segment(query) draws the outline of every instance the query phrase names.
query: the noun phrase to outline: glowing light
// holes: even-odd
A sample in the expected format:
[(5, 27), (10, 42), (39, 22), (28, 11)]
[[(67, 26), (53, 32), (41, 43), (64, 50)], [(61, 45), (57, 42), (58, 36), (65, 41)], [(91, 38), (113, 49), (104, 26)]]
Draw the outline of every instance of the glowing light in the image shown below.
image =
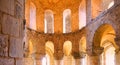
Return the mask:
[(114, 1), (113, 1), (109, 4), (108, 9), (112, 7), (114, 5)]

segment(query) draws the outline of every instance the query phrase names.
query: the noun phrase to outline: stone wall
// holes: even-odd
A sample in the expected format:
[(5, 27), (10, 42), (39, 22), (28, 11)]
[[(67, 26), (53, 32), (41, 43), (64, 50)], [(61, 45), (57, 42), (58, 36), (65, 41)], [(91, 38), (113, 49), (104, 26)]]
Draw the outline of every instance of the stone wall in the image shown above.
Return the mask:
[(25, 4), (24, 0), (0, 0), (0, 65), (24, 65), (22, 64), (23, 60), (23, 41), (24, 33), (24, 29), (23, 25), (24, 26), (23, 22), (24, 18), (24, 2)]

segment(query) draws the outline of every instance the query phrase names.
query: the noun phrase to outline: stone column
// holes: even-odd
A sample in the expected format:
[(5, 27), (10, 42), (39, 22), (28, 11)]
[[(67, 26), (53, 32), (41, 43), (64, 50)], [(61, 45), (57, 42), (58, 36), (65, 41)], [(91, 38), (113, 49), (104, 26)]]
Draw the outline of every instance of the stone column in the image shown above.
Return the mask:
[(63, 55), (62, 51), (59, 51), (54, 53), (55, 63), (54, 65), (63, 65), (63, 57), (64, 53)]
[(84, 60), (86, 56), (86, 54), (87, 53), (83, 52), (78, 53), (81, 55), (78, 57), (74, 57), (75, 59), (75, 65), (84, 65)]
[[(119, 48), (114, 51), (116, 52), (115, 55), (115, 65), (119, 65), (120, 63), (120, 48)], [(115, 39), (115, 41), (118, 46), (119, 47), (120, 47), (120, 36), (118, 34)], [(117, 0), (114, 1), (116, 2)]]
[(91, 0), (87, 0), (86, 3), (86, 24), (88, 24), (91, 20), (92, 15), (91, 10)]
[(44, 55), (36, 54), (35, 53), (34, 64), (35, 65), (42, 65), (42, 61), (45, 56)]
[(87, 58), (88, 64), (86, 65), (100, 65), (100, 56), (104, 49), (105, 48), (99, 47), (97, 47), (93, 46), (93, 49), (91, 53), (89, 54), (88, 55), (88, 60)]
[(88, 55), (88, 64), (86, 65), (100, 65), (100, 56), (96, 55)]

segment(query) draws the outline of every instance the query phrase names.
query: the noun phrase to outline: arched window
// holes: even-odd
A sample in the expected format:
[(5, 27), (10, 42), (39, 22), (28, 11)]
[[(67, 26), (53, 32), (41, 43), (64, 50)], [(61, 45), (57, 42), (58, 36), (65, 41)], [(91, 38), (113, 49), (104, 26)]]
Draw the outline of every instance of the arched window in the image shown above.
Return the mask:
[(74, 61), (72, 54), (71, 56), (72, 48), (72, 42), (70, 41), (65, 41), (63, 46), (64, 58), (63, 56), (64, 64), (65, 65), (73, 65), (73, 61)]
[(82, 0), (81, 4), (80, 2), (79, 11), (79, 29), (84, 28), (82, 27), (86, 26), (86, 4), (85, 0)]
[(45, 33), (54, 33), (54, 19), (53, 12), (50, 10), (46, 10), (45, 12), (45, 16), (44, 23), (45, 21), (44, 25), (45, 23), (45, 28), (44, 26), (45, 30)]
[(54, 65), (54, 55), (53, 57), (54, 51), (54, 46), (52, 42), (51, 41), (47, 41), (49, 42), (46, 42), (45, 47), (46, 55), (43, 60), (43, 65)]
[(64, 9), (63, 16), (63, 33), (67, 33), (71, 32), (71, 10), (70, 9), (66, 9), (65, 11)]
[(29, 27), (32, 29), (36, 30), (36, 6), (32, 3), (30, 3), (30, 20)]

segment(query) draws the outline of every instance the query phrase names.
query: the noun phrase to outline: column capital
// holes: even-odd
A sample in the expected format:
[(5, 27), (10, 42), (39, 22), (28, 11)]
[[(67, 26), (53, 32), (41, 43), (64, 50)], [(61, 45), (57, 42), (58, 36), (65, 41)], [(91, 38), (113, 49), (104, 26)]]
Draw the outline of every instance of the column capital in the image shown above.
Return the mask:
[(116, 36), (116, 38), (114, 39), (117, 45), (120, 47), (120, 37)]
[(63, 52), (59, 50), (58, 52), (57, 50), (54, 54), (54, 58), (57, 60), (59, 60), (63, 59), (64, 53)]
[(100, 55), (104, 50), (104, 48), (102, 47), (95, 47), (94, 45), (93, 50), (93, 54), (98, 55)]
[(86, 56), (86, 52), (73, 52), (72, 54), (75, 59), (85, 58), (84, 57)]
[(39, 60), (43, 59), (44, 56), (45, 58), (45, 55), (39, 53), (35, 53), (34, 55), (34, 59)]
[(101, 54), (104, 50), (104, 48), (102, 47), (97, 46), (93, 46), (93, 48), (91, 49), (87, 49), (87, 54), (91, 56), (96, 56)]

